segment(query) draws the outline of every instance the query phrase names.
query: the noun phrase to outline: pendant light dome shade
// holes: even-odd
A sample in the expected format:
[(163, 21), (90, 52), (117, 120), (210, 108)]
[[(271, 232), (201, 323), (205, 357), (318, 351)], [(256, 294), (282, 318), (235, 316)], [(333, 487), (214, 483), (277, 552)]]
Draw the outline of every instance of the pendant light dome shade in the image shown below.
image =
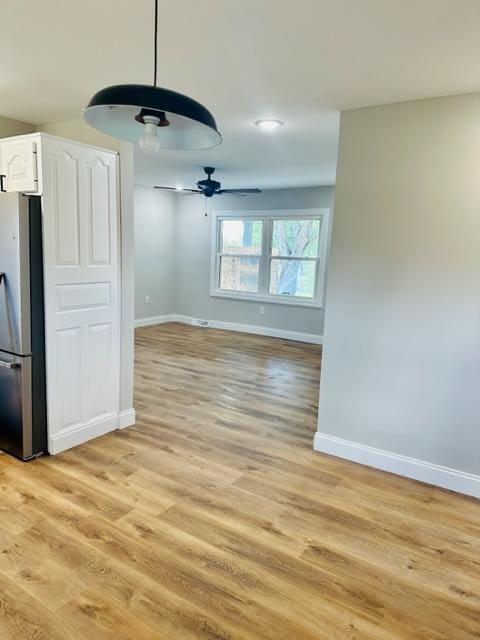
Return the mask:
[(182, 94), (156, 86), (135, 84), (107, 86), (95, 94), (83, 111), (83, 118), (89, 125), (111, 136), (131, 142), (139, 142), (145, 134), (145, 124), (154, 117), (158, 119), (157, 131), (159, 147), (167, 149), (186, 150), (202, 150), (220, 145), (222, 138), (212, 114), (200, 103)]

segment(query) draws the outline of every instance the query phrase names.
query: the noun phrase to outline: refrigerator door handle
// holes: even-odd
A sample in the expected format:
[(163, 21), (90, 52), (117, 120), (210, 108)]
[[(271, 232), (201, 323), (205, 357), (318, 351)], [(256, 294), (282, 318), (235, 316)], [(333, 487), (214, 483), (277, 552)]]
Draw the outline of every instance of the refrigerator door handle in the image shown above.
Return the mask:
[(16, 369), (21, 368), (21, 365), (19, 363), (15, 362), (9, 362), (2, 360), (0, 360), (0, 367), (8, 369)]
[(0, 191), (2, 192), (6, 192), (5, 183), (6, 175), (4, 174), (0, 174)]

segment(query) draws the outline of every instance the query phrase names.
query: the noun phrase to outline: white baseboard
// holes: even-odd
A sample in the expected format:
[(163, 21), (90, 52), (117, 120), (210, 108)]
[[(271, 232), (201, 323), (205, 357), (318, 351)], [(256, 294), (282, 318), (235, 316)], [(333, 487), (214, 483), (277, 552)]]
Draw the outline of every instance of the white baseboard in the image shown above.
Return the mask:
[(64, 429), (58, 433), (49, 437), (48, 448), (50, 454), (54, 455), (66, 450), (84, 443), (95, 438), (117, 429), (119, 424), (119, 418), (118, 414), (114, 414), (105, 418), (81, 425), (75, 426), (71, 428)]
[(134, 326), (137, 327), (149, 326), (153, 325), (166, 323), (175, 321), (176, 316), (172, 314), (168, 314), (170, 315), (157, 316), (145, 318), (137, 319), (134, 322)]
[(234, 331), (280, 338), (297, 341), (315, 344), (322, 344), (323, 336), (319, 335), (279, 329), (263, 326), (226, 322), (214, 320), (201, 320), (201, 325), (198, 319), (183, 315), (172, 314), (170, 315), (141, 319), (135, 321), (135, 327), (147, 326), (169, 322), (177, 322), (199, 326), (214, 328), (231, 331)]
[(480, 476), (475, 475), (401, 455), (378, 449), (365, 445), (335, 437), (321, 432), (316, 432), (314, 440), (314, 447), (316, 451), (336, 456), (385, 471), (464, 494), (480, 498)]
[(187, 324), (194, 324), (194, 320), (192, 317), (183, 315), (174, 314), (173, 316), (174, 320), (173, 321), (182, 323)]
[(219, 329), (231, 331), (235, 331), (253, 334), (280, 338), (297, 341), (316, 344), (322, 344), (322, 336), (315, 334), (311, 334), (287, 330), (283, 330), (269, 327), (254, 325), (250, 325), (212, 320), (208, 322), (208, 326)]
[(133, 408), (123, 411), (118, 414), (114, 414), (99, 420), (95, 420), (85, 425), (79, 425), (65, 429), (54, 435), (49, 437), (49, 454), (54, 455), (66, 450), (84, 443), (88, 441), (117, 429), (123, 429), (135, 424), (135, 411)]
[(118, 428), (123, 429), (128, 427), (134, 425), (136, 421), (136, 416), (135, 411), (132, 407), (131, 409), (125, 410), (119, 413), (118, 420)]

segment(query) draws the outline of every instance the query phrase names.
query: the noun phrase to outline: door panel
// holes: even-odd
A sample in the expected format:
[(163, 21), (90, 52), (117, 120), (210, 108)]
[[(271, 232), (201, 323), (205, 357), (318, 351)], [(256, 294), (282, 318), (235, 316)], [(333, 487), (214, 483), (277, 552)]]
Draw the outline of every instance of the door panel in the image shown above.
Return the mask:
[(33, 193), (38, 191), (37, 165), (36, 142), (31, 140), (21, 142), (10, 142), (2, 143), (2, 158), (3, 172), (6, 177), (6, 192), (29, 192)]
[(80, 266), (80, 240), (79, 236), (80, 226), (79, 195), (78, 191), (79, 173), (78, 160), (64, 151), (52, 157), (52, 171), (53, 183), (52, 187), (55, 224), (55, 266)]
[[(118, 245), (117, 158), (115, 154), (61, 140), (46, 137), (42, 148), (43, 160), (46, 310), (47, 326), (47, 378), (50, 451), (58, 452), (64, 448), (65, 437), (74, 431), (79, 442), (78, 433), (85, 429), (85, 439), (91, 438), (91, 427), (98, 422), (118, 425), (120, 323)], [(56, 381), (59, 393), (54, 392), (49, 380)]]
[(92, 419), (108, 414), (112, 400), (111, 396), (112, 390), (111, 386), (109, 382), (111, 353), (111, 326), (108, 322), (104, 324), (90, 325), (88, 331), (88, 348), (89, 360), (91, 367), (99, 374), (90, 378), (90, 413), (89, 417)]
[(108, 214), (109, 188), (110, 181), (109, 178), (110, 167), (103, 162), (99, 157), (91, 164), (89, 174), (91, 198), (90, 203), (90, 211), (89, 222), (90, 226), (89, 247), (89, 265), (103, 265), (108, 266), (110, 262), (110, 219)]
[(83, 363), (81, 337), (81, 327), (73, 327), (56, 331), (56, 363), (57, 378), (56, 382), (57, 388), (57, 425), (60, 429), (81, 426), (83, 422), (81, 386), (83, 375)]

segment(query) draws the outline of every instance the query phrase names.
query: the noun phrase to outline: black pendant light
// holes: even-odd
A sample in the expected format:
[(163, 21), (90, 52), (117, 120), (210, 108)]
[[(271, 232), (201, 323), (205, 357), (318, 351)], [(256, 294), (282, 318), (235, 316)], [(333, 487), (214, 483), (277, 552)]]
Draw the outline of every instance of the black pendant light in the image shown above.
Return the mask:
[(137, 142), (145, 153), (154, 153), (161, 148), (183, 150), (199, 150), (211, 148), (220, 144), (223, 138), (218, 131), (214, 117), (203, 105), (185, 95), (157, 86), (158, 0), (155, 0), (154, 57), (154, 74), (153, 85), (116, 85), (105, 88), (96, 93), (83, 111), (83, 118), (91, 126), (111, 136), (131, 142)]

